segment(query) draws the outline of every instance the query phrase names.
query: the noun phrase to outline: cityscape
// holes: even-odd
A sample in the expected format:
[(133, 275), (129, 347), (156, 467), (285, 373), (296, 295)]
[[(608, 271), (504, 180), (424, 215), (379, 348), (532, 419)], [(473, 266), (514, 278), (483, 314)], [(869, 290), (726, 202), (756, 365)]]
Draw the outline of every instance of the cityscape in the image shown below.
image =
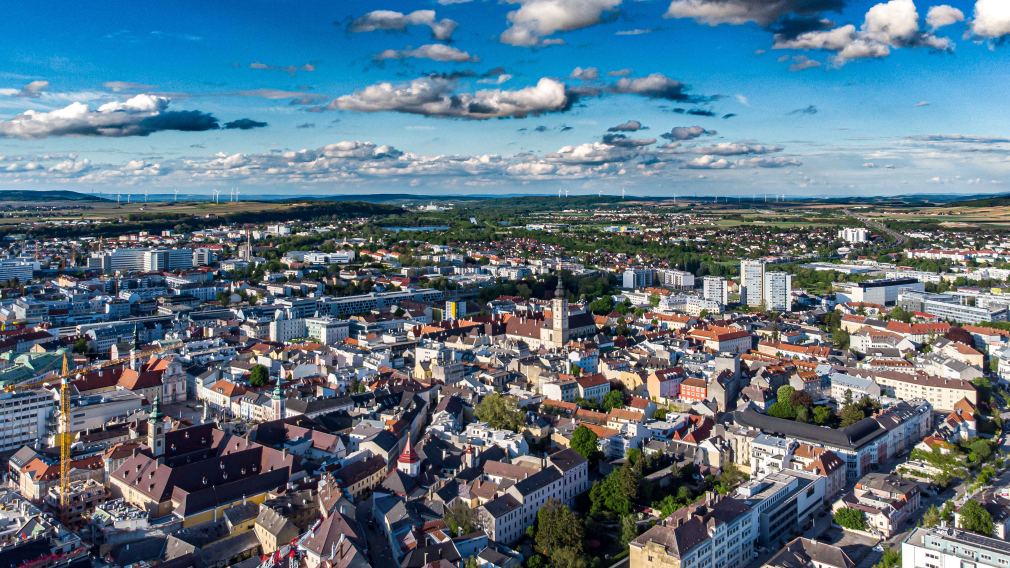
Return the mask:
[(48, 0), (9, 8), (0, 82), (0, 568), (1010, 568), (1010, 152), (1005, 99), (1009, 0), (928, 3), (924, 0), (390, 0), (386, 2), (102, 3), (88, 7)]

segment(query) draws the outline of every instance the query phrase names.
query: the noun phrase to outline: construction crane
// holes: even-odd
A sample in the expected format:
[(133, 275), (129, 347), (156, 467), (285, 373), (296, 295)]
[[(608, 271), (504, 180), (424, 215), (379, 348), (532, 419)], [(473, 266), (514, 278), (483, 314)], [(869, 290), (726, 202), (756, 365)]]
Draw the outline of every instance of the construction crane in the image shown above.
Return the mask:
[(60, 426), (58, 435), (60, 454), (60, 464), (59, 497), (61, 509), (67, 509), (69, 498), (69, 491), (71, 455), (70, 403), (69, 384), (69, 362), (66, 353), (64, 353), (60, 389)]

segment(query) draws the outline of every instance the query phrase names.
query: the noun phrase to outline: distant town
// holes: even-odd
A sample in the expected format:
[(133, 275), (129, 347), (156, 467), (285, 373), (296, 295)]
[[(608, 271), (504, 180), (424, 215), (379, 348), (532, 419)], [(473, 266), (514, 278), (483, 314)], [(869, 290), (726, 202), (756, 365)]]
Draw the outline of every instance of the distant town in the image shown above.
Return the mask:
[(988, 204), (889, 204), (550, 197), (396, 202), (240, 202), (237, 191), (228, 198), (196, 203), (101, 199), (3, 206), (0, 278), (0, 454), (6, 465), (0, 490), (0, 567), (344, 567), (826, 568), (1004, 566), (1010, 562), (1010, 450), (1006, 440), (1010, 373), (1010, 237), (979, 220), (993, 218)]

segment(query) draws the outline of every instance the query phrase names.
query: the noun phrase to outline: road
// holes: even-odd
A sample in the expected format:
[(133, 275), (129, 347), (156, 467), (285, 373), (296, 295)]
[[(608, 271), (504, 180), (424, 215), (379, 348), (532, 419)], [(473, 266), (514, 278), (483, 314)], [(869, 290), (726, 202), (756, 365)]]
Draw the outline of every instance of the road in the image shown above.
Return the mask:
[(907, 240), (906, 236), (888, 227), (882, 223), (874, 219), (858, 214), (846, 209), (842, 211), (847, 215), (857, 220), (870, 228), (875, 229), (880, 232), (884, 233), (894, 239), (896, 245), (902, 245)]

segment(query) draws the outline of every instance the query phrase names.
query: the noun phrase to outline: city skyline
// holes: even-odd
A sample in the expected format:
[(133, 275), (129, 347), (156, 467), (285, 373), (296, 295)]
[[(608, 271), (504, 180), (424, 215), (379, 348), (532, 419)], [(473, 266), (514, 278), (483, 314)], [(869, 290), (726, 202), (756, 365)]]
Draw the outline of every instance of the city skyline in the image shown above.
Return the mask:
[[(0, 54), (0, 187), (11, 189), (68, 189), (87, 192), (207, 193), (239, 186), (243, 195), (278, 194), (422, 193), (427, 194), (598, 194), (745, 196), (782, 193), (788, 197), (1010, 191), (1009, 120), (1000, 107), (1007, 77), (1010, 6), (998, 0), (963, 2), (807, 0), (512, 0), (502, 3), (460, 0), (389, 2), (245, 2), (240, 11), (228, 5), (104, 3), (84, 14), (62, 2), (8, 7), (7, 41)], [(46, 27), (17, 25), (35, 19), (45, 20)]]

